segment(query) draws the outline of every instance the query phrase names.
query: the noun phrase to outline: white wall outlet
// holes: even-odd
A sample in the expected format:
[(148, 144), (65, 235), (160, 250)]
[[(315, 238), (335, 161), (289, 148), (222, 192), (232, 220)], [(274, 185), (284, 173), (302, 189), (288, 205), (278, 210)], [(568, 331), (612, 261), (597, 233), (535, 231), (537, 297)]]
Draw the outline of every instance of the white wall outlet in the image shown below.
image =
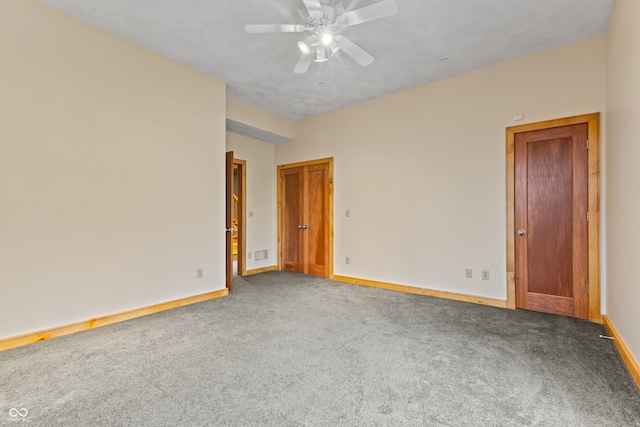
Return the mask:
[(465, 277), (469, 279), (470, 279), (474, 276), (473, 275), (472, 269), (467, 268), (466, 270), (465, 268)]
[(346, 264), (350, 264), (350, 257), (348, 256), (345, 257), (345, 262)]
[(252, 253), (250, 250), (247, 254), (248, 259), (251, 259), (252, 257)]
[(204, 269), (202, 268), (197, 268), (196, 271), (196, 278), (198, 279), (202, 279), (204, 275)]
[(490, 271), (488, 270), (482, 270), (482, 280), (490, 280)]

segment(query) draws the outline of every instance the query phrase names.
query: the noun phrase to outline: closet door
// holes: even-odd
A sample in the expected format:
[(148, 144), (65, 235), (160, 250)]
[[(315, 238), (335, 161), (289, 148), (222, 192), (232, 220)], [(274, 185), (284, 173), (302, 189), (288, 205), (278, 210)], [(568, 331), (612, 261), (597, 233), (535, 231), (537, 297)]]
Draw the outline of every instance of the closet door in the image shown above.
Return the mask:
[(331, 170), (329, 162), (312, 162), (312, 164), (291, 167), (281, 166), (279, 179), (280, 189), (280, 265), (283, 270), (324, 277), (329, 277), (330, 273), (331, 199)]
[(303, 246), (303, 240), (302, 225), (304, 221), (304, 181), (303, 168), (299, 167), (297, 168), (285, 169), (281, 170), (280, 178), (282, 207), (281, 210), (281, 261), (283, 270), (304, 273)]
[(328, 163), (310, 166), (305, 168), (305, 188), (303, 200), (305, 209), (304, 226), (302, 230), (303, 238), (303, 252), (305, 256), (304, 274), (308, 274), (317, 276), (328, 277), (328, 231), (329, 213), (328, 204), (329, 176)]

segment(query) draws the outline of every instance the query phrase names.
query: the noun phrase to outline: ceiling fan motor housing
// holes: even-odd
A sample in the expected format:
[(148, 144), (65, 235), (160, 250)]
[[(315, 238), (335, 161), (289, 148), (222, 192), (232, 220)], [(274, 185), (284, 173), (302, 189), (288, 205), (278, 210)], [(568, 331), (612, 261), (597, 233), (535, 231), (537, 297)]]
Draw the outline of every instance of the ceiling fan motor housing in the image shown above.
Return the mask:
[(306, 21), (306, 27), (310, 29), (315, 29), (319, 27), (328, 27), (333, 24), (335, 24), (336, 16), (336, 12), (334, 8), (330, 6), (326, 5), (322, 5), (322, 15), (309, 15)]

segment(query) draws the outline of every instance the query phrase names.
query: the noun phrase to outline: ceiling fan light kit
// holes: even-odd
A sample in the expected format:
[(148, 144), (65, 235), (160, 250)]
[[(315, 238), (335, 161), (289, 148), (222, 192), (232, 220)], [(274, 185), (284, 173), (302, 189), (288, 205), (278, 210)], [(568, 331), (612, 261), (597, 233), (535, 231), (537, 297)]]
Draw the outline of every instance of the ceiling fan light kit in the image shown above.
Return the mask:
[(374, 57), (354, 42), (343, 35), (342, 31), (348, 27), (379, 19), (396, 15), (398, 11), (396, 0), (382, 0), (367, 6), (340, 14), (336, 13), (336, 8), (331, 6), (329, 0), (303, 0), (308, 14), (305, 25), (277, 24), (245, 24), (245, 32), (250, 33), (301, 33), (307, 31), (312, 33), (297, 43), (301, 56), (295, 68), (293, 73), (305, 73), (312, 62), (325, 62), (331, 57), (343, 52), (363, 67), (370, 65), (375, 59)]
[(337, 55), (341, 52), (341, 48), (340, 47), (335, 40), (330, 44), (329, 48), (331, 51), (331, 55), (332, 57)]
[(328, 57), (326, 56), (326, 52), (325, 48), (318, 48), (316, 52), (316, 58), (314, 62), (324, 62), (328, 60)]
[(303, 40), (298, 42), (298, 47), (302, 54), (303, 54), (307, 55), (311, 53), (311, 50), (315, 42), (313, 36), (308, 36)]
[(333, 41), (334, 38), (332, 33), (328, 30), (324, 30), (321, 35), (320, 40), (322, 45), (326, 47), (330, 46)]

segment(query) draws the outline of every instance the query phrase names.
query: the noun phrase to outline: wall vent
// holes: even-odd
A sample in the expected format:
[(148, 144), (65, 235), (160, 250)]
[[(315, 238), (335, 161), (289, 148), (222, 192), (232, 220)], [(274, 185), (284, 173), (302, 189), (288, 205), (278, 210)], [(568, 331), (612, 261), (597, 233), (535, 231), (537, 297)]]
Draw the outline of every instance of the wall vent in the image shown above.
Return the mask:
[(268, 249), (264, 249), (262, 250), (258, 250), (254, 251), (254, 261), (263, 261), (268, 259), (269, 258), (268, 253)]

